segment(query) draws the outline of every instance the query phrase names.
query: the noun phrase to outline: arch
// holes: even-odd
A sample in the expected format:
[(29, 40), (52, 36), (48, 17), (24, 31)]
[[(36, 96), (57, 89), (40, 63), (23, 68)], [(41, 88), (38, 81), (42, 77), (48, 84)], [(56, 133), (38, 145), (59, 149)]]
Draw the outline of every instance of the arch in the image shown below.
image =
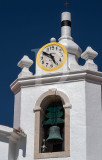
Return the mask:
[(65, 93), (54, 88), (53, 89), (49, 89), (48, 91), (43, 93), (38, 99), (35, 105), (34, 112), (39, 111), (37, 110), (41, 110), (41, 104), (45, 97), (46, 98), (48, 96), (50, 96), (55, 95), (60, 97), (63, 103), (63, 108), (71, 108), (72, 106), (70, 103), (70, 101), (68, 97)]
[[(34, 144), (34, 157), (35, 159), (40, 158), (40, 159), (47, 158), (69, 157), (70, 155), (70, 109), (72, 108), (72, 104), (71, 106), (69, 98), (63, 91), (60, 91), (55, 88), (51, 89), (50, 89), (42, 94), (38, 99), (36, 102), (34, 109), (35, 117), (35, 130), (34, 135), (35, 133)], [(55, 97), (59, 97), (62, 102), (64, 110), (65, 117), (64, 128), (64, 137), (65, 141), (64, 146), (64, 151), (58, 152), (51, 152), (41, 153), (39, 149), (41, 146), (41, 142), (40, 131), (41, 125), (40, 127), (41, 122), (40, 119), (41, 121), (40, 117), (44, 111), (45, 107), (44, 109), (42, 103), (46, 101), (49, 97), (52, 97), (50, 96)], [(49, 101), (48, 99), (47, 101)]]

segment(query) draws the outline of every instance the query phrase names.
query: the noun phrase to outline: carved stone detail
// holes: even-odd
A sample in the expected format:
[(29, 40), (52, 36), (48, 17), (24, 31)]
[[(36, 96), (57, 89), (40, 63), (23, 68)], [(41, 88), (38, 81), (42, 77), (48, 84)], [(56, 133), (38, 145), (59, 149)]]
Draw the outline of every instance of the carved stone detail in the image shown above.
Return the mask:
[(29, 69), (33, 63), (33, 62), (29, 57), (25, 55), (20, 61), (19, 61), (17, 66), (21, 68), (22, 70), (18, 76), (18, 78), (21, 78), (28, 77), (32, 76), (32, 74), (29, 70)]
[(95, 57), (99, 54), (90, 47), (87, 47), (86, 51), (81, 55), (81, 58), (85, 60), (86, 60), (85, 66), (84, 64), (85, 69), (96, 71), (98, 70), (98, 66), (95, 64), (93, 60), (95, 59), (93, 58), (97, 58)]

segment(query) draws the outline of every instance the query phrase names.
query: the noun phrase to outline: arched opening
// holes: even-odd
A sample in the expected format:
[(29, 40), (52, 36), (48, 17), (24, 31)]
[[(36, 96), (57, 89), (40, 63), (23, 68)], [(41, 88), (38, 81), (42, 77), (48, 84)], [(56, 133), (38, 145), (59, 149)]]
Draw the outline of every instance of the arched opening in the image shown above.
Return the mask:
[(40, 151), (41, 153), (48, 152), (55, 152), (64, 151), (64, 122), (65, 116), (64, 112), (63, 103), (60, 96), (56, 95), (51, 95), (46, 97), (45, 97), (42, 102), (40, 107), (42, 108), (42, 112), (40, 112), (40, 144)]
[[(70, 156), (70, 111), (71, 105), (68, 96), (63, 92), (56, 89), (51, 89), (41, 95), (37, 101), (34, 109), (35, 115), (35, 123), (34, 132), (35, 136), (34, 141), (34, 157), (35, 159), (39, 158), (43, 159), (42, 158), (66, 157)], [(56, 128), (57, 128), (57, 135), (61, 141), (61, 143), (59, 144), (52, 143), (56, 140), (52, 138), (54, 134), (54, 138), (56, 137), (53, 131), (56, 132), (55, 129)], [(60, 118), (60, 121), (63, 121), (63, 123), (59, 123), (59, 120), (54, 123), (51, 122), (58, 118)], [(58, 110), (58, 112), (59, 116), (53, 116), (54, 118), (51, 119), (52, 113), (56, 115), (56, 114)], [(47, 141), (47, 140), (51, 140), (52, 141)], [(44, 149), (44, 150), (41, 149), (45, 148)], [(50, 124), (49, 122), (50, 120)], [(54, 125), (55, 127), (53, 127)]]

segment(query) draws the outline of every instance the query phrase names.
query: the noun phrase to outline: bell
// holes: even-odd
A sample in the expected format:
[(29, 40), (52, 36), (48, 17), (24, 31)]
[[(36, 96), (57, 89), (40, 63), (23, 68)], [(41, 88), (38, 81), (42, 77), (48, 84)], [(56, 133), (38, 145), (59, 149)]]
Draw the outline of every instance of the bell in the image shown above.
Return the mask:
[(62, 143), (63, 140), (60, 134), (60, 128), (57, 126), (54, 126), (50, 127), (49, 131), (49, 135), (47, 139), (45, 140), (51, 143), (56, 144)]

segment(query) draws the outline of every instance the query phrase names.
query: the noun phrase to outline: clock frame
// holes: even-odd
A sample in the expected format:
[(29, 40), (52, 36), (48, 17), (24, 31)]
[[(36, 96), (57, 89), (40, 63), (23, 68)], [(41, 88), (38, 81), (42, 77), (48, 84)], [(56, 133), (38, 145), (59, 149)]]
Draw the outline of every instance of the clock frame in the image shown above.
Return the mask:
[[(38, 65), (42, 70), (47, 71), (54, 71), (62, 67), (65, 63), (67, 59), (67, 51), (65, 47), (61, 44), (56, 42), (53, 42), (49, 43), (45, 45), (38, 51), (36, 61)], [(62, 62), (58, 65), (52, 68), (48, 68), (44, 67), (41, 63), (40, 58), (41, 55), (43, 50), (48, 47), (52, 46), (55, 45), (61, 48), (63, 52), (64, 57)]]

